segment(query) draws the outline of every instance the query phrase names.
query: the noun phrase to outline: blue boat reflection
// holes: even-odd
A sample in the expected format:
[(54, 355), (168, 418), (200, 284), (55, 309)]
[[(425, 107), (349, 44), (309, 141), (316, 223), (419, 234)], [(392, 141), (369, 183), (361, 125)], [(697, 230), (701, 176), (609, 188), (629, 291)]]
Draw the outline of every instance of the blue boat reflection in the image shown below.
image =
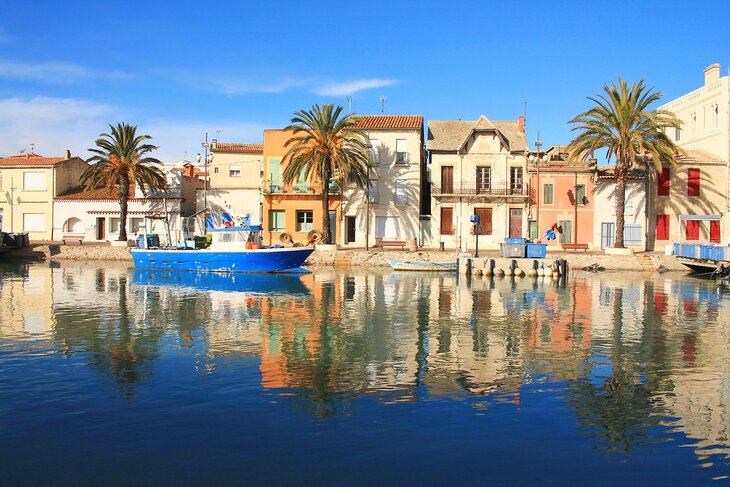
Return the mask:
[(275, 274), (255, 273), (251, 274), (195, 272), (183, 272), (143, 269), (135, 269), (132, 283), (137, 286), (170, 286), (207, 291), (240, 292), (265, 295), (275, 293), (298, 294), (310, 294), (309, 290), (302, 280), (300, 274)]

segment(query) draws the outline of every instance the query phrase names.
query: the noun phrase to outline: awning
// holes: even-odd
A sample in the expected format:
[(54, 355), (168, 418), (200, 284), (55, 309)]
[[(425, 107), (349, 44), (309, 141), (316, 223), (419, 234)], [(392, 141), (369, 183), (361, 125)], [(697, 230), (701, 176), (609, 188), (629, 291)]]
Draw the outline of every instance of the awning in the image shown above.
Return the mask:
[(721, 221), (721, 215), (680, 215), (679, 218), (680, 222), (687, 221)]

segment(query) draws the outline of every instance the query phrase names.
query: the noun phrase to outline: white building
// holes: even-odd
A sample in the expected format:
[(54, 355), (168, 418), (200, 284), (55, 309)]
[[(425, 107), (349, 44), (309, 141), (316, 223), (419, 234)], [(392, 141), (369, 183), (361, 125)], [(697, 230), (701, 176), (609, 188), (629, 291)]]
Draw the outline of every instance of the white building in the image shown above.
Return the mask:
[[(593, 221), (593, 235), (592, 240), (595, 246), (600, 242), (600, 250), (613, 247), (615, 242), (616, 202), (617, 181), (615, 175), (615, 166), (597, 167), (594, 200), (594, 206), (596, 210)], [(627, 176), (624, 209), (624, 246), (641, 251), (646, 250), (647, 240), (647, 230), (650, 226), (647, 221), (646, 211), (647, 205), (647, 180), (646, 175), (643, 171), (633, 170)]]

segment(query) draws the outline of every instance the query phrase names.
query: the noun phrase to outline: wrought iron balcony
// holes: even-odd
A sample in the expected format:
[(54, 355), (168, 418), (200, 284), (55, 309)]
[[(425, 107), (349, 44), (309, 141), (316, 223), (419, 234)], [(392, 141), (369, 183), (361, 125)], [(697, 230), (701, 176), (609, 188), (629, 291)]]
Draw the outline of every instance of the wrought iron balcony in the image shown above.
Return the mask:
[[(321, 194), (324, 186), (320, 184), (298, 183), (294, 184), (288, 184), (265, 182), (263, 192), (267, 194)], [(331, 181), (329, 184), (329, 194), (340, 194), (341, 190), (339, 184), (335, 181)]]
[(442, 195), (469, 196), (499, 197), (514, 196), (527, 197), (529, 193), (528, 188), (526, 184), (520, 184), (493, 183), (489, 185), (478, 184), (474, 182), (466, 182), (462, 183), (456, 183), (452, 185), (441, 186), (431, 183), (431, 194), (435, 196)]

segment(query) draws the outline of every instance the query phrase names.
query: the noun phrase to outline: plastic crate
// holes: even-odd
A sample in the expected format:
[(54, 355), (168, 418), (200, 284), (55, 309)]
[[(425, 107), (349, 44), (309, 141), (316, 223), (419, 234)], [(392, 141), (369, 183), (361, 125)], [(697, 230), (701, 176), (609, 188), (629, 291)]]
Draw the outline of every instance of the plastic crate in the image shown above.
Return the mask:
[(527, 243), (527, 239), (525, 238), (505, 238), (504, 244), (525, 244)]
[(699, 248), (699, 255), (700, 259), (707, 260), (708, 260), (712, 257), (710, 257), (713, 246), (707, 245), (700, 245)]
[(526, 246), (527, 245), (518, 243), (504, 243), (500, 245), (500, 256), (504, 258), (525, 258)]
[(681, 244), (677, 243), (674, 243), (673, 246), (673, 255), (677, 256), (681, 256)]
[(547, 244), (528, 243), (526, 246), (526, 258), (546, 258), (546, 252)]

